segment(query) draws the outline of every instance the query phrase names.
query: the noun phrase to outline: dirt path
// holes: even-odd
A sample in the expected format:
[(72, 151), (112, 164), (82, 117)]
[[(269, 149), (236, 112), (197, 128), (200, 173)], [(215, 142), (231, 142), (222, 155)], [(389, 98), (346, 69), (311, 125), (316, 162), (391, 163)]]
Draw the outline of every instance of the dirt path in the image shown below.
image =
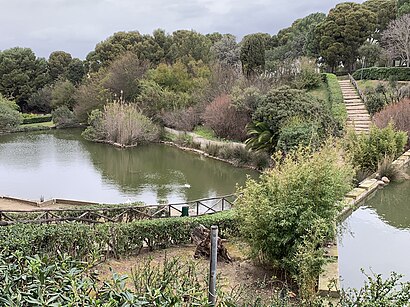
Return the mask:
[(189, 132), (181, 131), (165, 127), (165, 130), (170, 133), (176, 135), (180, 135), (187, 134), (192, 137), (193, 141), (196, 143), (201, 145), (201, 148), (206, 148), (207, 145), (225, 146), (240, 147), (245, 147), (245, 144), (236, 142), (225, 142), (206, 139), (192, 132)]
[(0, 210), (23, 210), (44, 209), (49, 209), (64, 208), (68, 206), (59, 204), (53, 205), (49, 205), (41, 208), (34, 205), (31, 205), (27, 203), (20, 201), (16, 200), (12, 200), (0, 198)]

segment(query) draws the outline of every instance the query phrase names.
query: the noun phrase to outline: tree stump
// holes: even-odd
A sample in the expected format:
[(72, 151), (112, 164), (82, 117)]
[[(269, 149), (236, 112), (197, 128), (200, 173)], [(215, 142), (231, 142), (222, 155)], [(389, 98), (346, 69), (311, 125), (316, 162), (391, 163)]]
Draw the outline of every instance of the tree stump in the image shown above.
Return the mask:
[[(210, 258), (211, 250), (211, 243), (210, 238), (211, 234), (211, 230), (202, 225), (199, 225), (192, 230), (191, 236), (192, 242), (196, 245), (196, 249), (194, 254), (194, 258), (198, 259), (199, 258), (204, 257), (208, 259)], [(222, 261), (228, 263), (232, 262), (232, 259), (229, 254), (226, 248), (223, 244), (223, 240), (218, 236), (217, 243), (217, 251), (218, 261)]]

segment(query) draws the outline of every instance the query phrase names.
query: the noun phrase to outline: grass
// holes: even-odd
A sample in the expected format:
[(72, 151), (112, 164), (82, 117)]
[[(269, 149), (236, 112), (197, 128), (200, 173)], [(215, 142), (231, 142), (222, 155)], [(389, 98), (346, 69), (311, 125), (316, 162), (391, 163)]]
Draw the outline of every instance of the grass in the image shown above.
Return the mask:
[[(380, 82), (386, 86), (388, 86), (389, 82), (384, 80), (359, 80), (357, 81), (359, 88), (363, 91), (365, 91), (367, 89), (375, 89)], [(410, 84), (410, 82), (404, 81), (400, 81), (398, 82), (399, 86), (406, 85)]]
[(196, 126), (193, 132), (199, 136), (208, 140), (219, 141), (221, 141), (215, 134), (213, 130), (207, 127), (203, 126)]
[(322, 101), (328, 102), (329, 98), (327, 87), (325, 83), (323, 82), (321, 82), (320, 86), (317, 88), (308, 91), (308, 93), (319, 99), (324, 100)]
[(20, 127), (25, 128), (25, 127), (29, 128), (34, 127), (50, 127), (50, 128), (55, 126), (56, 125), (52, 122), (54, 121), (50, 121), (48, 122), (38, 123), (28, 124), (24, 124), (20, 125)]

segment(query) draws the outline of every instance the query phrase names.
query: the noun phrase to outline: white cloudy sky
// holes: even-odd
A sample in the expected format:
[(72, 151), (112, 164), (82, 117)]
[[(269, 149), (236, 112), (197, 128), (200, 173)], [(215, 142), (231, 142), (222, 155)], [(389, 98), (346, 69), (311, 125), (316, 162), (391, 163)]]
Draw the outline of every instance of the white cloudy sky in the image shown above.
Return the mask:
[[(89, 51), (93, 50), (97, 43), (118, 31), (138, 30), (142, 33), (152, 33), (153, 29), (161, 28), (169, 32), (179, 29), (193, 29), (203, 33), (209, 33), (217, 31), (223, 33), (231, 33), (240, 38), (247, 33), (264, 32), (275, 34), (280, 29), (288, 26), (296, 19), (318, 11), (327, 13), (333, 6), (343, 0), (188, 0), (0, 0), (0, 51), (15, 46), (32, 48), (38, 56), (47, 57), (52, 51), (59, 50), (70, 52), (73, 56), (84, 58)], [(364, 2), (359, 0), (353, 0), (357, 2)]]

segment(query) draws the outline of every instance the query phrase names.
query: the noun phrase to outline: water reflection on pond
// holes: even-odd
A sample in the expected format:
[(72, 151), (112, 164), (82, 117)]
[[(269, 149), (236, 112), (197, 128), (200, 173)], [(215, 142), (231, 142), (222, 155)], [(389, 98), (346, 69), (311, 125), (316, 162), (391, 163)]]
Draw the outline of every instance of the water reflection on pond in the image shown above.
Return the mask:
[(110, 203), (126, 202), (140, 200), (149, 203), (155, 203), (161, 201), (176, 202), (227, 194), (235, 192), (236, 184), (243, 185), (248, 174), (255, 178), (259, 175), (254, 171), (237, 168), (225, 163), (206, 158), (163, 145), (156, 144), (143, 146), (131, 149), (120, 149), (107, 145), (88, 142), (81, 138), (79, 130), (56, 130), (54, 131), (6, 135), (0, 137), (0, 195), (9, 195), (38, 200), (42, 195), (47, 199), (52, 197), (78, 199)]
[(410, 248), (410, 180), (402, 183), (394, 183), (379, 191), (370, 199), (339, 226), (339, 267), (343, 287), (361, 287), (366, 278), (361, 272), (361, 268), (368, 274), (376, 273), (388, 277), (392, 270), (405, 276), (403, 280), (410, 280), (410, 266), (409, 262)]

